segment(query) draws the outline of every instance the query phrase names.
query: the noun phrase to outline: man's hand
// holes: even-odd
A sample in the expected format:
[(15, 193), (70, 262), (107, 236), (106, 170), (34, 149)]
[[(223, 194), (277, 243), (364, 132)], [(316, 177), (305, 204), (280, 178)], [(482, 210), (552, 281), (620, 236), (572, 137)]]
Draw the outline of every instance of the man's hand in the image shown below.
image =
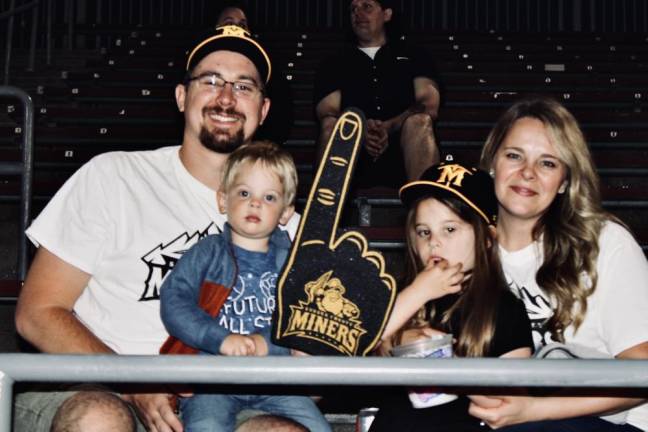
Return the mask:
[(122, 395), (123, 399), (135, 407), (138, 415), (147, 429), (151, 432), (183, 432), (183, 427), (181, 422), (175, 413), (174, 407), (171, 402), (175, 395), (160, 393), (151, 393), (149, 394), (126, 394)]
[[(248, 356), (255, 355), (256, 351), (256, 347), (255, 340), (249, 336), (237, 334), (231, 334), (224, 339), (220, 349), (220, 354), (228, 356)], [(267, 354), (267, 347), (266, 352)]]
[(388, 143), (388, 133), (387, 124), (379, 120), (368, 119), (366, 123), (367, 133), (365, 141), (365, 148), (372, 158), (376, 159), (386, 150)]
[(497, 429), (509, 425), (521, 423), (529, 421), (527, 414), (532, 407), (533, 398), (524, 396), (480, 396), (472, 395), (468, 397), (472, 400), (469, 409), (469, 414), (482, 420), (492, 428)]

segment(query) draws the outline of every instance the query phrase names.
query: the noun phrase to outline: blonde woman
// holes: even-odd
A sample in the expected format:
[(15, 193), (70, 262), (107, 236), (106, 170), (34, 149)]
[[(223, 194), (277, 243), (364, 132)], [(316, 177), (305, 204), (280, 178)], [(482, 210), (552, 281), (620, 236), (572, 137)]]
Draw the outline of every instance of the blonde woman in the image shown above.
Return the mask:
[[(602, 354), (622, 359), (648, 359), (648, 264), (642, 250), (625, 227), (602, 209), (598, 180), (589, 150), (576, 120), (562, 105), (550, 99), (538, 98), (518, 102), (506, 111), (493, 128), (482, 151), (481, 166), (493, 176), (499, 206), (497, 232), (501, 260), (509, 288), (523, 300), (532, 323), (536, 349), (553, 341), (594, 350)], [(544, 397), (472, 397), (470, 413), (494, 428), (506, 427), (506, 431), (648, 431), (648, 407), (646, 400), (616, 397), (569, 397), (557, 395)], [(626, 411), (621, 424), (599, 417)]]

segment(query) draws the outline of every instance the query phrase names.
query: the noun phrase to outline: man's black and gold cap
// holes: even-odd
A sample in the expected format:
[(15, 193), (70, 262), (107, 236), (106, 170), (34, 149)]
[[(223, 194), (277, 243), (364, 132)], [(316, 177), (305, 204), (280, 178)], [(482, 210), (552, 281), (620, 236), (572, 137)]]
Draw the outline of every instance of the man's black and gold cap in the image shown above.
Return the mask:
[(458, 198), (464, 202), (489, 224), (495, 224), (497, 215), (497, 200), (495, 195), (493, 179), (488, 173), (478, 168), (453, 162), (443, 162), (426, 169), (419, 180), (408, 183), (401, 187), (399, 194), (402, 202), (409, 207), (423, 198), (430, 197), (451, 197)]
[(270, 80), (272, 68), (270, 59), (266, 51), (256, 40), (252, 38), (249, 32), (240, 27), (231, 25), (217, 27), (209, 34), (202, 36), (188, 53), (186, 66), (186, 70), (190, 71), (205, 57), (215, 51), (224, 50), (236, 52), (246, 56), (256, 67), (262, 80), (267, 84)]

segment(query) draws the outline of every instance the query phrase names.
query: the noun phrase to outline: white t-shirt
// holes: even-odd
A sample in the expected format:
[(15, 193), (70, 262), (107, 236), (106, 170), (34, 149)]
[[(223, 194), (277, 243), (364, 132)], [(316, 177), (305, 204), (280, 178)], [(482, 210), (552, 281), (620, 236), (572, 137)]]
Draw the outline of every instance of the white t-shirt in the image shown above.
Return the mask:
[(376, 54), (381, 47), (382, 46), (378, 46), (374, 47), (358, 47), (359, 50), (363, 52), (367, 55), (373, 60), (374, 59)]
[[(568, 327), (565, 332), (565, 342), (588, 347), (610, 356), (615, 356), (625, 350), (648, 340), (648, 263), (641, 249), (630, 233), (617, 223), (609, 222), (604, 225), (599, 238), (600, 253), (597, 262), (598, 282), (595, 291), (588, 299), (588, 309), (584, 320), (576, 333), (573, 327)], [(500, 247), (500, 253), (503, 267), (510, 289), (524, 301), (533, 329), (534, 342), (537, 348), (552, 341), (545, 325), (553, 312), (550, 300), (535, 281), (537, 271), (543, 260), (543, 251), (540, 243), (535, 242), (525, 248), (514, 252), (509, 252)], [(648, 405), (644, 404), (629, 411), (627, 419), (628, 423), (648, 432)]]
[[(79, 319), (106, 344), (120, 354), (156, 354), (167, 336), (159, 314), (159, 290), (164, 279), (182, 254), (203, 237), (220, 231), (226, 219), (218, 210), (215, 192), (193, 177), (179, 160), (179, 146), (150, 151), (114, 152), (99, 155), (80, 168), (61, 188), (27, 231), (28, 238), (38, 246), (42, 246), (68, 263), (91, 275), (88, 285), (73, 307)], [(298, 223), (298, 217), (289, 221), (289, 231), (293, 237)]]

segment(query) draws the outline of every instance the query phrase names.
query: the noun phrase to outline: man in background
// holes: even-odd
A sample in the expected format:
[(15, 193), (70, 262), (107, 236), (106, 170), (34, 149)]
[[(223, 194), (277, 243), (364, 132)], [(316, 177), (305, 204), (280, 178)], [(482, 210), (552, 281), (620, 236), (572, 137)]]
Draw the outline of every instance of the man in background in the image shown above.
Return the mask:
[(355, 43), (346, 46), (337, 54), (323, 62), (316, 76), (314, 99), (316, 115), (320, 125), (317, 156), (321, 155), (339, 115), (348, 107), (357, 107), (364, 111), (367, 121), (367, 133), (365, 143), (360, 155), (354, 178), (355, 186), (368, 187), (380, 185), (398, 188), (407, 181), (417, 180), (423, 170), (439, 160), (439, 151), (435, 139), (433, 127), (440, 103), (440, 95), (435, 76), (435, 68), (430, 56), (421, 49), (399, 40), (397, 36), (388, 34), (388, 26), (394, 18), (394, 10), (389, 0), (352, 0), (348, 9)]
[[(266, 118), (255, 134), (255, 138), (259, 140), (270, 140), (282, 146), (290, 138), (290, 134), (294, 121), (294, 105), (293, 92), (280, 67), (280, 63), (273, 56), (271, 51), (266, 45), (265, 48), (276, 67), (265, 90), (267, 97), (273, 102)], [(236, 25), (251, 32), (249, 19), (243, 6), (238, 2), (233, 1), (227, 3), (221, 10), (218, 15), (216, 26), (229, 25)]]

